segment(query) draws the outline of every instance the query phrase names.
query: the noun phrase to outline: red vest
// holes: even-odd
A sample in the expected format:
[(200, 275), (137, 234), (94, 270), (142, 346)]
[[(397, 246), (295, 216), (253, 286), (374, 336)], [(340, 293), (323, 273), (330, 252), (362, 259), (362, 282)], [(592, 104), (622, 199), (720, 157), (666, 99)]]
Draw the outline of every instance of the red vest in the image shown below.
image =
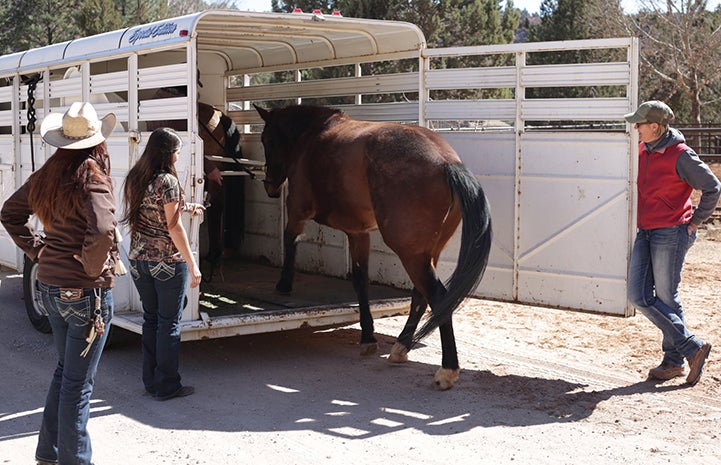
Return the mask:
[(690, 148), (685, 144), (681, 143), (665, 148), (663, 152), (655, 152), (651, 154), (645, 149), (645, 145), (641, 143), (639, 147), (639, 165), (637, 182), (638, 190), (638, 207), (637, 224), (639, 228), (650, 229), (669, 227), (689, 223), (693, 214), (691, 195), (693, 188), (679, 177), (676, 170), (676, 165), (679, 155)]

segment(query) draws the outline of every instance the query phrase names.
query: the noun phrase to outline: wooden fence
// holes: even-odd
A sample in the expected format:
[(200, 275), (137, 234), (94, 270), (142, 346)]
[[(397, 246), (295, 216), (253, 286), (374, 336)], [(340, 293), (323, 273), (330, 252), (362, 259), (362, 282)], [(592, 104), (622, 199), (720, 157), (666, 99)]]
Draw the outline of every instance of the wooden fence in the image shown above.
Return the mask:
[(701, 125), (681, 124), (677, 124), (673, 126), (677, 128), (684, 134), (688, 145), (694, 149), (706, 163), (721, 162), (721, 124), (717, 123), (706, 123)]

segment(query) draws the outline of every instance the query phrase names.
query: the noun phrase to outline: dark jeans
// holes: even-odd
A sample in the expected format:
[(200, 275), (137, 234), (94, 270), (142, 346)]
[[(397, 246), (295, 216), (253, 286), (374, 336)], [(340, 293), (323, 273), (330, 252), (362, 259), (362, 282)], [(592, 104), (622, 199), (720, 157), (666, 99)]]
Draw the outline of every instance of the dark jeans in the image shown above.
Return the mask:
[(176, 392), (181, 386), (181, 377), (178, 373), (180, 345), (180, 324), (184, 303), (185, 292), (189, 282), (188, 268), (186, 262), (162, 262), (130, 259), (130, 269), (132, 277), (141, 299), (144, 312), (144, 318), (142, 336), (142, 347), (143, 359), (142, 378), (146, 391), (156, 396), (165, 396)]
[[(38, 303), (47, 312), (52, 329), (54, 342), (58, 355), (58, 362), (47, 395), (36, 453), (36, 459), (51, 463), (59, 463), (65, 465), (86, 465), (91, 463), (92, 449), (87, 427), (90, 411), (90, 398), (93, 390), (94, 378), (109, 330), (113, 312), (113, 298), (111, 289), (84, 289), (80, 297), (69, 300), (62, 299), (60, 288), (37, 282), (36, 296)], [(88, 345), (85, 339), (85, 331), (94, 314), (96, 298), (94, 291), (100, 293), (102, 318), (105, 323), (105, 333), (101, 336), (97, 336), (86, 356), (80, 356)]]
[(631, 257), (628, 282), (629, 301), (660, 329), (663, 335), (662, 348), (664, 355), (662, 363), (684, 366), (684, 358), (691, 358), (700, 348), (702, 341), (691, 334), (685, 324), (683, 309), (678, 292), (684, 260), (687, 252), (696, 239), (696, 234), (689, 237), (686, 224), (672, 227), (647, 230), (643, 229), (638, 230)]

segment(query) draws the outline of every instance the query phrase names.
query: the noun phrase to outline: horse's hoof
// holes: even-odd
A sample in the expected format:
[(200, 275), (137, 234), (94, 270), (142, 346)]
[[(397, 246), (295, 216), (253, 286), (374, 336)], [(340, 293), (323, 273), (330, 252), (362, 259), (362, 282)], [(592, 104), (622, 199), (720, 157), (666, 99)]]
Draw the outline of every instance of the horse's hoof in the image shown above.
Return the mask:
[(435, 389), (441, 391), (445, 390), (450, 389), (459, 378), (460, 369), (455, 369), (455, 370), (443, 368), (439, 368), (434, 377), (433, 383)]
[(218, 265), (222, 262), (223, 251), (221, 249), (220, 251), (210, 252), (206, 255), (205, 260), (207, 261), (214, 267)]
[(367, 343), (361, 343), (360, 345), (361, 349), (360, 354), (362, 356), (366, 356), (371, 355), (376, 353), (378, 349), (378, 343), (376, 342), (371, 342)]
[(393, 363), (404, 363), (408, 361), (408, 348), (401, 344), (397, 342), (393, 345), (388, 358), (388, 362)]
[(282, 295), (290, 295), (292, 291), (292, 285), (285, 283), (281, 281), (277, 283), (276, 288), (275, 288), (278, 293)]

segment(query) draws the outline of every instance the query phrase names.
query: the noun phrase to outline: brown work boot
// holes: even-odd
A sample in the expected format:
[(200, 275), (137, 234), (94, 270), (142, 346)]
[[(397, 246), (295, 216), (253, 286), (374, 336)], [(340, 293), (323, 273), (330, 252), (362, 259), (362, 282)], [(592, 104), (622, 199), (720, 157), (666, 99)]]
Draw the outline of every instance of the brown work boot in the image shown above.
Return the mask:
[(712, 345), (709, 343), (704, 343), (694, 355), (689, 360), (689, 373), (686, 379), (687, 383), (692, 386), (696, 385), (702, 374), (705, 362), (709, 355)]
[(685, 369), (681, 366), (675, 365), (667, 363), (663, 363), (657, 367), (650, 369), (648, 375), (648, 379), (665, 380), (669, 380), (683, 375)]

